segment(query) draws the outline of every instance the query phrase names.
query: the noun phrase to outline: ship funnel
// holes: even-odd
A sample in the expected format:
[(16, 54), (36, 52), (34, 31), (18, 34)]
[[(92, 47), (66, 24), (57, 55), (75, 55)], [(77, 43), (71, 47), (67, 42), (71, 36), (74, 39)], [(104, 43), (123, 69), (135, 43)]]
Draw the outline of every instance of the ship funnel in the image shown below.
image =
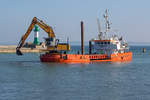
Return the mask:
[(84, 52), (84, 25), (82, 20), (81, 22), (81, 53), (83, 56)]

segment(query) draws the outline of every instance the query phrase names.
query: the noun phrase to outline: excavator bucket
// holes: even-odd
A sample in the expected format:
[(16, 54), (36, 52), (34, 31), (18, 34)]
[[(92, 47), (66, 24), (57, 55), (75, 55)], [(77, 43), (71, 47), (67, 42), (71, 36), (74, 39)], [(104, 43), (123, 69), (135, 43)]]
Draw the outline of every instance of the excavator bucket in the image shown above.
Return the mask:
[(16, 54), (20, 56), (24, 54), (18, 49), (16, 49)]

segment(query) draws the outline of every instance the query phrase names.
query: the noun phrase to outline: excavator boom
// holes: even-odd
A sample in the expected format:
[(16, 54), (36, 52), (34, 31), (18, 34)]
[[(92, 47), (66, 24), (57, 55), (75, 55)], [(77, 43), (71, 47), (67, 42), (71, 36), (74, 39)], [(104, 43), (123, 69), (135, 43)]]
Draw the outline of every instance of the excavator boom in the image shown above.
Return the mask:
[[(48, 38), (53, 39), (51, 40), (55, 40), (52, 38), (55, 38), (55, 34), (51, 26), (50, 26), (46, 24), (41, 20), (37, 19), (39, 18), (34, 17), (27, 31), (22, 37), (16, 49), (16, 54), (18, 55), (22, 55), (21, 50), (20, 52), (20, 48), (24, 45), (25, 41), (30, 34), (34, 27), (36, 25), (40, 26), (48, 35)], [(55, 47), (55, 44), (54, 45)]]

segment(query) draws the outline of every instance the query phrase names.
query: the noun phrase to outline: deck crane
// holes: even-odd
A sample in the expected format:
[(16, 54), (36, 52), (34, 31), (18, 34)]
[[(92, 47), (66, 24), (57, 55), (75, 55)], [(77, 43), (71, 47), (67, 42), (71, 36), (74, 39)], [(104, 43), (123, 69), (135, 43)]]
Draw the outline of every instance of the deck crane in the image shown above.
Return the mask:
[(50, 51), (63, 51), (70, 50), (70, 46), (69, 43), (59, 43), (59, 42), (58, 38), (57, 40), (55, 34), (51, 26), (50, 26), (46, 24), (41, 20), (35, 17), (34, 17), (27, 31), (22, 37), (17, 47), (16, 48), (16, 54), (19, 55), (23, 55), (21, 51), (20, 50), (22, 46), (23, 48), (23, 46), (25, 42), (25, 41), (30, 34), (33, 29), (35, 25), (37, 25), (43, 29), (48, 35), (48, 38), (45, 38), (46, 42), (47, 50)]

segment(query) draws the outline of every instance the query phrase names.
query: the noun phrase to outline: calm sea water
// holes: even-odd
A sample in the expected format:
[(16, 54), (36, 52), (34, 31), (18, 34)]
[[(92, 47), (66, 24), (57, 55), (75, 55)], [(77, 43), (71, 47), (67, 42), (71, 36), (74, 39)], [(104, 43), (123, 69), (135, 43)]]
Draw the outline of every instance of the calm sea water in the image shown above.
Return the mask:
[[(18, 56), (15, 54), (0, 54), (0, 100), (150, 100), (150, 47), (146, 46), (145, 47), (141, 46), (132, 46), (131, 49), (133, 52), (133, 61), (126, 63), (114, 63), (108, 62), (88, 64), (69, 64), (47, 63), (41, 63), (39, 59), (39, 54), (35, 53), (31, 54), (25, 54), (22, 56)], [(75, 52), (80, 48), (77, 46), (73, 46), (73, 52)], [(142, 47), (147, 49), (146, 53), (142, 53)]]

